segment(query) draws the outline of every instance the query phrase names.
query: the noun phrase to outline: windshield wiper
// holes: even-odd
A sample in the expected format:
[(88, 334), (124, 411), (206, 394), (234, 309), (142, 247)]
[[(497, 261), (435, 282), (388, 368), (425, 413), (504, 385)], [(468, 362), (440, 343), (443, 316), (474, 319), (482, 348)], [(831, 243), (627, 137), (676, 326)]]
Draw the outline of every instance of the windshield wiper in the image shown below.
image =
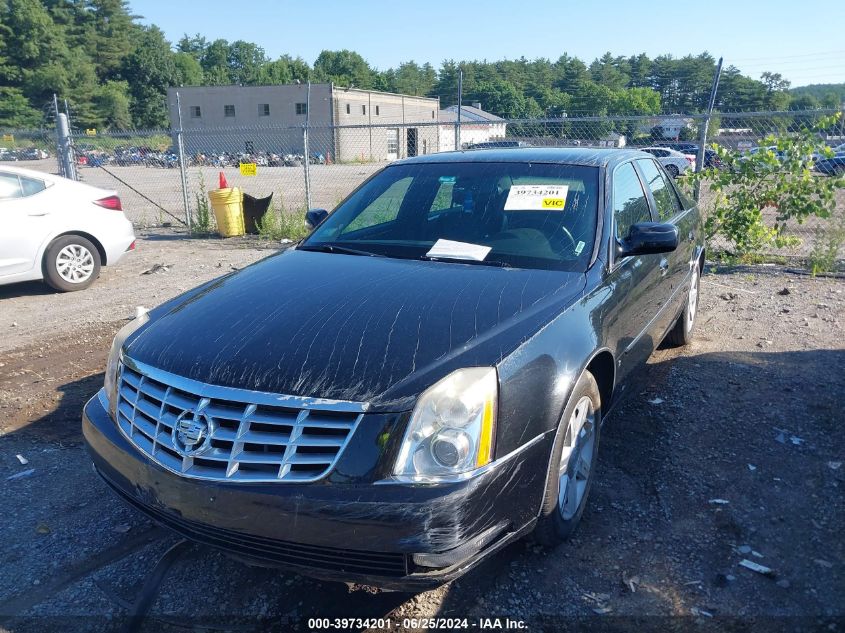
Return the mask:
[(299, 250), (318, 252), (324, 252), (373, 257), (385, 257), (384, 255), (368, 251), (349, 248), (329, 243), (301, 246), (297, 249)]
[(512, 264), (499, 260), (475, 260), (463, 258), (438, 256), (433, 256), (423, 255), (419, 258), (426, 261), (431, 261), (468, 264), (491, 266), (505, 268), (510, 268)]

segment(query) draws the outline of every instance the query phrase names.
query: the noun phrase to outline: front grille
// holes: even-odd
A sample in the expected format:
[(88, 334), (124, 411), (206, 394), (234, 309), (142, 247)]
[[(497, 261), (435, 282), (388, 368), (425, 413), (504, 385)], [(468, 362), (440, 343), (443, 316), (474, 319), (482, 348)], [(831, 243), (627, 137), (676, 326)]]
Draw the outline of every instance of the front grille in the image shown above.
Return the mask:
[[(322, 478), (332, 470), (363, 414), (356, 411), (272, 405), (267, 403), (268, 395), (244, 390), (207, 386), (157, 371), (142, 368), (141, 364), (121, 362), (118, 387), (117, 424), (123, 434), (141, 451), (166, 469), (188, 477), (239, 482), (310, 482)], [(214, 390), (225, 391), (225, 397), (215, 397)], [(292, 400), (279, 395), (270, 401)]]
[(332, 572), (393, 577), (401, 577), (409, 574), (409, 561), (407, 555), (399, 553), (386, 553), (309, 545), (246, 534), (232, 530), (191, 521), (151, 506), (128, 494), (103, 475), (104, 480), (125, 500), (160, 524), (190, 539), (258, 561), (278, 565), (291, 565)]

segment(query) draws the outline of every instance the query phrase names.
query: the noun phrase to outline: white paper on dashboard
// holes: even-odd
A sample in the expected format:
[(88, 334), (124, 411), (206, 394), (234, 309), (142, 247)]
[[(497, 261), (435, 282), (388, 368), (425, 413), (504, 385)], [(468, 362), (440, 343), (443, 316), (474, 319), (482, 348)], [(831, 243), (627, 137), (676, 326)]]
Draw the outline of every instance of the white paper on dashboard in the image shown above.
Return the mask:
[(426, 255), (433, 258), (441, 257), (442, 258), (463, 259), (475, 261), (483, 261), (490, 251), (492, 247), (443, 239), (438, 239)]
[(563, 211), (568, 191), (568, 185), (544, 185), (515, 185), (510, 188), (504, 208), (505, 211)]

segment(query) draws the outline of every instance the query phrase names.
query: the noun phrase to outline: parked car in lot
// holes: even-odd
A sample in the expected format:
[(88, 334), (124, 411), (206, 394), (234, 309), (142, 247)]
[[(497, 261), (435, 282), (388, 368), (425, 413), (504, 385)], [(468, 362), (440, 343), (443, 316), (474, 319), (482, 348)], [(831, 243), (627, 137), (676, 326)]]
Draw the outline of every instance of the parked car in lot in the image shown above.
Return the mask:
[(123, 213), (120, 199), (114, 191), (104, 190), (57, 176), (3, 165), (0, 169), (0, 216), (2, 223), (0, 234), (0, 285), (16, 282), (42, 279), (55, 289), (63, 291), (81, 290), (91, 285), (99, 275), (101, 266), (115, 264), (130, 250), (134, 248), (135, 238), (132, 225)]
[(663, 147), (646, 147), (641, 150), (654, 156), (671, 176), (675, 178), (689, 170), (695, 168), (695, 156), (688, 154), (684, 154), (678, 151)]
[[(687, 142), (655, 142), (654, 147), (666, 148), (674, 150), (697, 159), (699, 148), (698, 144)], [(714, 167), (720, 169), (724, 166), (715, 149), (705, 148), (704, 153), (704, 160), (703, 167), (706, 168)]]
[(845, 174), (845, 147), (841, 151), (835, 152), (833, 156), (829, 157), (821, 158), (815, 161), (815, 169), (824, 174), (833, 176)]
[(317, 228), (299, 245), (187, 292), (129, 323), (116, 336), (107, 364), (104, 387), (84, 406), (82, 431), (97, 472), (124, 500), (177, 533), (263, 565), (288, 567), (310, 576), (405, 590), (427, 588), (459, 576), (511, 542), (533, 531), (549, 547), (571, 536), (582, 514), (595, 471), (601, 424), (621, 396), (638, 392), (645, 361), (663, 338), (678, 346), (692, 340), (704, 250), (701, 215), (650, 154), (629, 150), (563, 149), (509, 149), (433, 154), (392, 163), (365, 182), (331, 213), (312, 209), (306, 219)]

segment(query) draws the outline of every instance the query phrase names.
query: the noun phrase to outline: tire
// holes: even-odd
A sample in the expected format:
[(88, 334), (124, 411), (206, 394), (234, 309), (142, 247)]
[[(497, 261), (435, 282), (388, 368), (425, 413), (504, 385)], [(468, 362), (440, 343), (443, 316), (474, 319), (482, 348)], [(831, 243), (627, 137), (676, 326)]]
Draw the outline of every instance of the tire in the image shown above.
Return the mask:
[(54, 240), (48, 247), (44, 255), (43, 266), (44, 279), (48, 285), (59, 291), (68, 292), (82, 290), (90, 286), (98, 278), (101, 267), (101, 259), (98, 249), (86, 238), (76, 235), (65, 235)]
[(692, 275), (690, 281), (690, 288), (687, 295), (685, 306), (674, 325), (665, 338), (666, 343), (671, 347), (680, 347), (688, 345), (692, 342), (696, 322), (700, 285), (700, 278), (699, 263), (697, 260), (692, 271)]
[[(534, 534), (535, 539), (544, 546), (553, 547), (567, 540), (575, 530), (582, 516), (592, 483), (598, 452), (599, 435), (601, 416), (601, 400), (598, 386), (592, 374), (586, 370), (576, 383), (563, 414), (552, 451), (547, 473), (547, 481), (540, 516)], [(571, 428), (579, 428), (575, 421), (580, 413), (584, 413), (584, 422), (580, 428), (584, 430), (589, 426), (589, 437), (579, 433), (576, 443), (572, 444)], [(566, 483), (570, 483), (561, 494), (562, 488)], [(583, 458), (590, 460), (585, 465)], [(580, 450), (574, 449), (580, 443)], [(566, 464), (561, 463), (566, 456)]]
[(677, 166), (670, 164), (665, 167), (668, 174), (674, 179), (676, 179), (679, 175), (679, 170)]

